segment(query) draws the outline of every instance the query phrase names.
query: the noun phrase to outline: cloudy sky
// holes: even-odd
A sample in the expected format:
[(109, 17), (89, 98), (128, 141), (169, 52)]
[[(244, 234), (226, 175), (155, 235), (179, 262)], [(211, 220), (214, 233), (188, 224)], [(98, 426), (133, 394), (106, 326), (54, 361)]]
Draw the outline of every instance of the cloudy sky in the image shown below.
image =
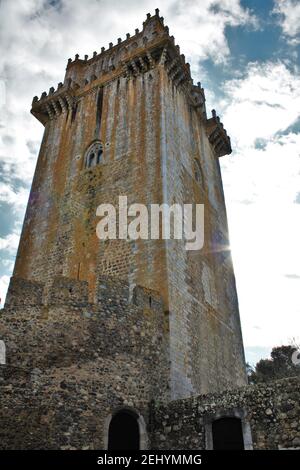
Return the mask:
[(268, 355), (272, 346), (289, 342), (300, 335), (300, 86), (299, 62), (300, 42), (300, 0), (131, 0), (114, 2), (106, 0), (0, 0), (0, 274), (0, 292), (3, 303), (7, 286), (12, 270), (29, 190), (44, 127), (29, 114), (32, 98), (62, 80), (67, 59), (78, 53), (83, 56), (101, 48), (141, 26), (147, 12), (153, 13), (157, 6), (191, 65), (194, 82), (201, 81), (206, 91), (208, 111), (215, 107), (232, 139), (234, 153), (221, 159), (233, 255), (247, 358), (251, 362)]

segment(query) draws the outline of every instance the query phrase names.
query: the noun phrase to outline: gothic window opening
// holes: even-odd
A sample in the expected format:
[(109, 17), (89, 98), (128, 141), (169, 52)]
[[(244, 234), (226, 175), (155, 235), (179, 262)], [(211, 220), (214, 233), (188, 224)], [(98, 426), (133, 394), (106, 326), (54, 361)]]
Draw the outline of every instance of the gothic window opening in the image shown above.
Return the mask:
[(101, 159), (103, 152), (103, 150), (101, 149), (99, 149), (97, 155), (97, 163), (98, 165), (101, 161)]
[(94, 166), (95, 162), (95, 154), (93, 153), (91, 153), (89, 157), (89, 162), (88, 166), (90, 167)]
[(121, 410), (115, 414), (112, 418), (110, 422), (108, 434), (108, 450), (140, 450), (140, 436), (138, 420), (138, 416), (134, 413), (128, 410)]
[(234, 417), (225, 417), (216, 420), (212, 422), (212, 427), (213, 449), (216, 450), (244, 450), (244, 440), (243, 436), (242, 423), (241, 419)]
[(97, 141), (90, 146), (86, 153), (85, 160), (85, 167), (87, 168), (91, 168), (103, 162), (103, 146), (101, 142)]

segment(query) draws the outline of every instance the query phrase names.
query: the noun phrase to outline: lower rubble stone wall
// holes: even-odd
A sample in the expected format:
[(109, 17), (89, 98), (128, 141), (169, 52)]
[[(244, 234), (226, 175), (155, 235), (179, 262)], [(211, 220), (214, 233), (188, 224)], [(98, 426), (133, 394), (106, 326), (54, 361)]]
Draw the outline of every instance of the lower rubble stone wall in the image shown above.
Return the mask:
[(152, 403), (151, 422), (151, 449), (193, 449), (198, 450), (209, 448), (211, 423), (216, 419), (223, 417), (233, 416), (241, 418), (244, 430), (244, 439), (247, 448), (262, 449), (300, 448), (300, 378), (297, 377), (275, 381), (267, 384), (251, 385), (217, 394), (209, 394), (171, 402), (167, 404)]
[(132, 293), (125, 281), (102, 277), (99, 281), (95, 303), (88, 302), (86, 283), (62, 278), (55, 279), (47, 303), (43, 301), (43, 286), (16, 278), (12, 284), (8, 302), (0, 314), (0, 338), (6, 344), (6, 365), (0, 365), (0, 449), (104, 449), (107, 441), (108, 420), (117, 409), (126, 408), (134, 410), (145, 424), (144, 447), (152, 449), (199, 449), (212, 448), (211, 425), (214, 420), (226, 416), (235, 416), (242, 420), (245, 444), (248, 449), (300, 448), (300, 378), (293, 378), (252, 386), (246, 386), (216, 394), (202, 395), (170, 402), (170, 369), (168, 324), (161, 299), (155, 292), (137, 286)]
[[(6, 343), (6, 365), (0, 365), (0, 449), (103, 449), (107, 440), (107, 418), (120, 408), (131, 408), (147, 423), (149, 415), (149, 402), (158, 395), (167, 401), (169, 394), (169, 375), (168, 332), (165, 326), (165, 314), (161, 300), (152, 293), (154, 300), (149, 304), (149, 294), (134, 296), (134, 304), (130, 299), (129, 286), (119, 280), (100, 278), (98, 302), (89, 303), (84, 295), (78, 296), (76, 289), (86, 292), (85, 285), (65, 279), (56, 280), (47, 304), (22, 305), (14, 297), (0, 313), (0, 339)], [(32, 298), (29, 283), (18, 280), (15, 284), (19, 288), (16, 297)]]

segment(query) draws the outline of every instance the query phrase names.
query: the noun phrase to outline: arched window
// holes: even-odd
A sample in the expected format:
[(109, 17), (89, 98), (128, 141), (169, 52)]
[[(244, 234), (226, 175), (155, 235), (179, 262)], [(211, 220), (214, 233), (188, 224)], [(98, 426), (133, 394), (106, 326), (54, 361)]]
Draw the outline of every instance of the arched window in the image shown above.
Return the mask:
[(98, 141), (92, 144), (88, 149), (86, 153), (85, 160), (85, 167), (90, 168), (102, 163), (103, 155), (103, 146), (102, 142)]
[(194, 160), (194, 174), (196, 181), (201, 182), (202, 182), (202, 173), (200, 163), (198, 159), (196, 157)]
[(103, 148), (100, 148), (97, 153), (97, 164), (101, 163), (102, 156), (103, 152)]
[(140, 434), (139, 430), (138, 417), (135, 413), (130, 410), (121, 410), (114, 415), (111, 420), (109, 425), (108, 438), (108, 450), (140, 450)]
[(91, 167), (95, 165), (95, 155), (93, 151), (89, 156), (88, 166)]
[(243, 432), (242, 427), (242, 423), (241, 419), (234, 417), (223, 417), (212, 422), (212, 427), (213, 449), (216, 450), (242, 450), (245, 448), (244, 443)]

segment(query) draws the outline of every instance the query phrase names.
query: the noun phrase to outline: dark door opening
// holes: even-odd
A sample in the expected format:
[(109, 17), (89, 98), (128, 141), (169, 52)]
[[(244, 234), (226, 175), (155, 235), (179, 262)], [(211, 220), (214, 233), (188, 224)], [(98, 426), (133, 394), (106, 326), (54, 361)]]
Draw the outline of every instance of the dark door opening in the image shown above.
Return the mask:
[(126, 410), (122, 410), (114, 415), (111, 420), (109, 427), (108, 444), (108, 450), (139, 450), (139, 427), (136, 414)]
[(242, 424), (240, 418), (230, 417), (225, 417), (217, 420), (212, 423), (213, 447), (214, 450), (244, 450), (244, 441), (243, 437)]

